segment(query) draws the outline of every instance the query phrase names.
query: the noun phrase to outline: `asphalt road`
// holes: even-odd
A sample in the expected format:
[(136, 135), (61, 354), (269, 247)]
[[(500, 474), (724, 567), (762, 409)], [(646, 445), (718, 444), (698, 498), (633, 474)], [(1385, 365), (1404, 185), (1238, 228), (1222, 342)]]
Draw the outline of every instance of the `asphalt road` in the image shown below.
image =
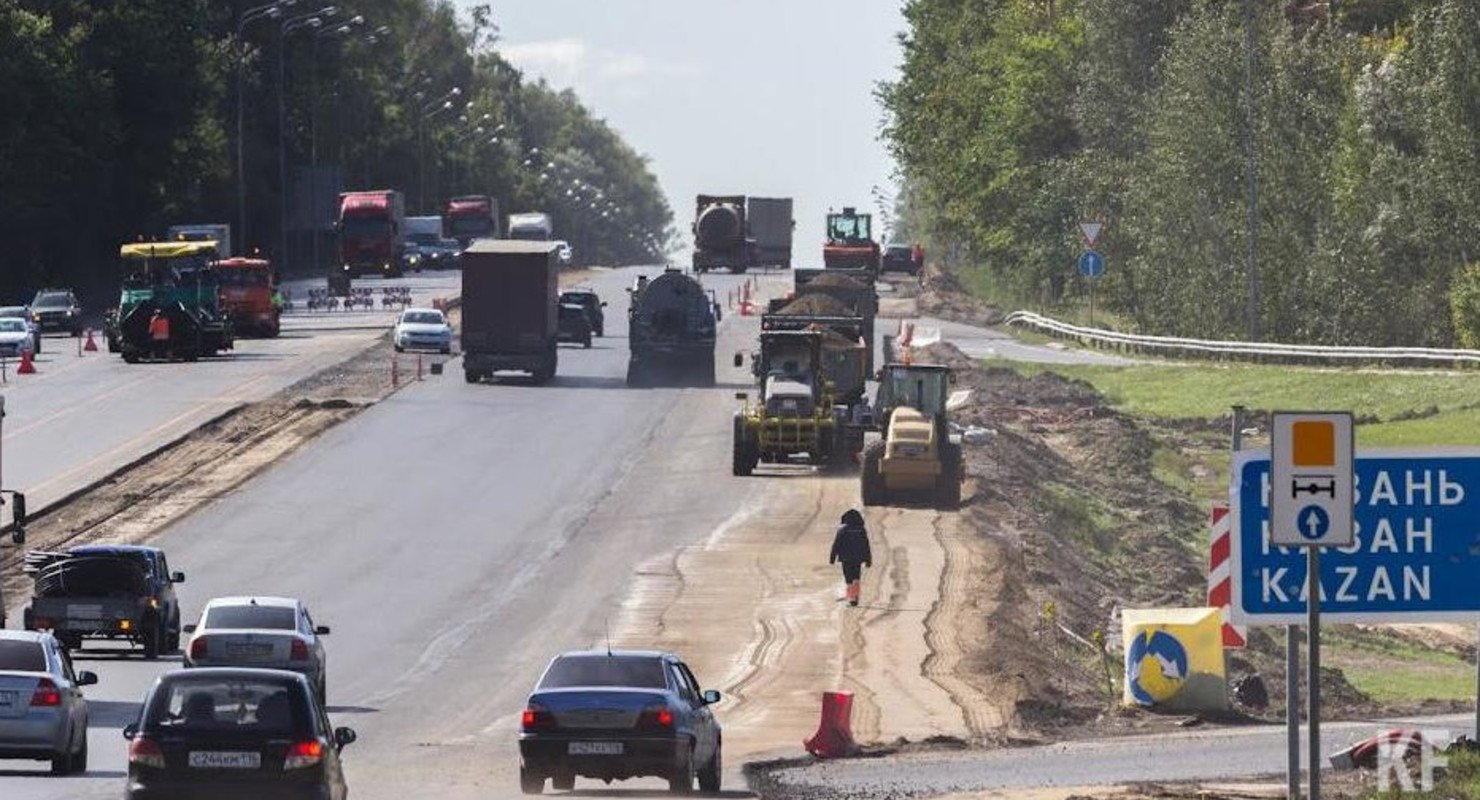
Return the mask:
[[(56, 500), (170, 441), (237, 404), (260, 399), (326, 367), (345, 360), (373, 342), (393, 322), (395, 310), (286, 314), (283, 334), (277, 339), (241, 339), (228, 355), (192, 363), (126, 365), (118, 355), (106, 353), (106, 343), (98, 337), (98, 351), (78, 356), (77, 339), (47, 336), (35, 375), (15, 375), (13, 362), (0, 389), (7, 399), (2, 440), (5, 487), (25, 491), (32, 510)], [(460, 272), (415, 274), (399, 280), (357, 280), (356, 285), (380, 289), (389, 284), (410, 285), (416, 302), (429, 303), (432, 298), (458, 292)], [(287, 285), (301, 305), (310, 282), (296, 280)]]
[[(1043, 746), (895, 756), (872, 759), (825, 762), (777, 771), (774, 776), (785, 791), (799, 797), (925, 797), (960, 792), (1056, 787), (1076, 787), (1134, 782), (1214, 781), (1282, 775), (1286, 764), (1286, 739), (1283, 725), (1212, 729), (1181, 734), (1146, 735), (1090, 741), (1072, 741)], [(1475, 720), (1470, 714), (1437, 717), (1322, 724), (1323, 769), (1328, 769), (1330, 754), (1393, 726), (1471, 734)], [(1302, 727), (1302, 764), (1309, 767), (1306, 733)]]
[[(740, 509), (761, 499), (766, 483), (729, 477), (729, 421), (737, 388), (749, 388), (748, 377), (728, 366), (732, 352), (753, 347), (756, 320), (727, 316), (719, 348), (720, 388), (626, 390), (625, 291), (634, 271), (602, 273), (592, 283), (608, 302), (609, 335), (589, 350), (562, 346), (558, 377), (545, 388), (514, 380), (493, 385), (466, 385), (455, 362), (445, 374), (395, 394), (214, 505), (165, 531), (157, 541), (189, 579), (180, 589), (187, 617), (214, 595), (275, 592), (305, 598), (319, 623), (329, 625), (329, 696), (334, 723), (356, 727), (361, 739), (347, 752), (348, 776), (356, 798), (480, 798), (510, 796), (517, 791), (514, 736), (525, 695), (550, 657), (565, 649), (596, 645), (625, 593), (630, 575), (643, 560), (706, 537)], [(103, 681), (89, 692), (94, 711), (89, 775), (59, 780), (39, 775), (43, 766), (11, 761), (0, 775), (0, 797), (11, 799), (117, 797), (125, 767), (125, 743), (118, 734), (155, 676), (171, 665), (82, 652), (78, 666), (98, 671)], [(740, 279), (712, 274), (704, 282), (723, 297)]]

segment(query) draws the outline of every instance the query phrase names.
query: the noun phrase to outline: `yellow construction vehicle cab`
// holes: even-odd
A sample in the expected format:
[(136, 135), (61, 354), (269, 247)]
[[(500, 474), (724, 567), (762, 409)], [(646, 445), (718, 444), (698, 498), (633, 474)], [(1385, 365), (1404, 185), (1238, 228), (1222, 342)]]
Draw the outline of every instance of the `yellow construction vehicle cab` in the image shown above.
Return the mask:
[(865, 448), (861, 476), (861, 499), (866, 506), (885, 505), (907, 498), (932, 500), (937, 507), (955, 510), (960, 504), (964, 470), (960, 443), (951, 440), (946, 408), (952, 374), (950, 368), (938, 365), (888, 364), (880, 371), (880, 383), (875, 403), (875, 412), (882, 425), (883, 439), (871, 443)]

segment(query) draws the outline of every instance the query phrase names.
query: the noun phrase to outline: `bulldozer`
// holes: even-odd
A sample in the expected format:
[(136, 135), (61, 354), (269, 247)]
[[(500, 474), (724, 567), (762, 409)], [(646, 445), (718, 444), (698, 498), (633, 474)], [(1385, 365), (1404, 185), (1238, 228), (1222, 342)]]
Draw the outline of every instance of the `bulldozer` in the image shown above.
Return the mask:
[(861, 476), (861, 495), (864, 506), (889, 505), (905, 499), (932, 501), (938, 509), (953, 510), (960, 506), (964, 470), (961, 445), (950, 438), (947, 403), (953, 371), (947, 366), (889, 363), (879, 372), (880, 381), (875, 403), (875, 414), (880, 421), (883, 438), (869, 443), (864, 449)]
[[(813, 465), (843, 464), (856, 455), (862, 444), (862, 434), (852, 438), (846, 407), (835, 403), (835, 389), (825, 371), (824, 332), (815, 330), (763, 330), (760, 336), (760, 350), (751, 361), (761, 389), (758, 402), (751, 403), (747, 393), (736, 393), (745, 404), (734, 414), (732, 471), (735, 476), (750, 476), (759, 463), (786, 463), (801, 455)], [(735, 355), (735, 366), (743, 366), (743, 355)]]

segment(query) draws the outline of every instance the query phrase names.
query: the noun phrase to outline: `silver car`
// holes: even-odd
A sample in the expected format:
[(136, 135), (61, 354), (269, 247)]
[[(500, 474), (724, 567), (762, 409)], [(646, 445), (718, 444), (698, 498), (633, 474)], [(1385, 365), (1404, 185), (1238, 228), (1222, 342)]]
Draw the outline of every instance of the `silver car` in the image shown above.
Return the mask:
[(242, 667), (280, 669), (302, 673), (316, 689), (321, 703), (326, 703), (327, 666), (322, 637), (330, 634), (330, 627), (315, 625), (304, 604), (293, 598), (253, 596), (213, 598), (206, 605), (198, 624), (185, 626), (184, 631), (193, 635), (182, 659), (185, 667)]
[(33, 355), (40, 355), (42, 351), (42, 337), (40, 329), (35, 325), (33, 312), (26, 306), (2, 306), (0, 310), (0, 319), (21, 319), (26, 325), (32, 336)]
[(50, 760), (52, 774), (83, 773), (87, 767), (88, 704), (79, 688), (97, 683), (97, 676), (89, 671), (74, 672), (67, 653), (49, 632), (0, 630), (0, 759)]

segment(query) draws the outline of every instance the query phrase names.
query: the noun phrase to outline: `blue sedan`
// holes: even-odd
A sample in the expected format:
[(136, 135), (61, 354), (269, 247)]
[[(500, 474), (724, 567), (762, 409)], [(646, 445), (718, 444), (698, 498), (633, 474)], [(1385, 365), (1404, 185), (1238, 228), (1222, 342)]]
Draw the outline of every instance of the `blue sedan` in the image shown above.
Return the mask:
[(520, 738), (520, 787), (525, 794), (540, 794), (548, 778), (556, 790), (571, 791), (577, 776), (609, 782), (637, 777), (666, 778), (673, 793), (689, 793), (697, 780), (700, 790), (716, 793), (720, 788), (722, 765), (721, 729), (710, 707), (721, 699), (717, 690), (703, 691), (689, 667), (673, 654), (644, 651), (567, 652), (551, 661), (522, 713)]

